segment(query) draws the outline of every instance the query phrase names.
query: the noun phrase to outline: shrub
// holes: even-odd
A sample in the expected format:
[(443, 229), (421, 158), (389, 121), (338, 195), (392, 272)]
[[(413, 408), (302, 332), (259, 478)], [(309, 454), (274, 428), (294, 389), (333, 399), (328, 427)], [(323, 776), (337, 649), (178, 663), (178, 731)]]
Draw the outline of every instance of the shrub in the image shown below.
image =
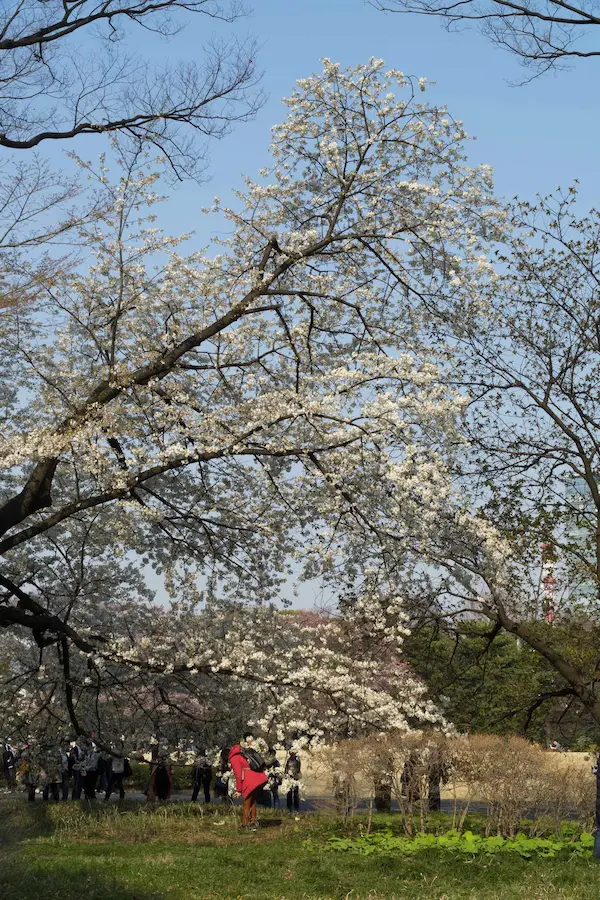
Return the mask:
[[(453, 827), (461, 832), (473, 801), (484, 801), (487, 809), (486, 835), (515, 836), (524, 817), (530, 818), (529, 830), (531, 838), (551, 825), (559, 837), (564, 819), (576, 816), (585, 829), (592, 830), (594, 822), (595, 782), (590, 758), (576, 761), (548, 752), (522, 738), (480, 735), (451, 737), (433, 732), (396, 733), (343, 741), (318, 753), (317, 764), (327, 775), (337, 811), (348, 821), (362, 800), (366, 801), (372, 814), (373, 806), (387, 791), (397, 802), (406, 836), (412, 836), (416, 827), (425, 832), (431, 810), (439, 809), (439, 785), (442, 780), (454, 798)], [(367, 831), (372, 830), (370, 814)]]

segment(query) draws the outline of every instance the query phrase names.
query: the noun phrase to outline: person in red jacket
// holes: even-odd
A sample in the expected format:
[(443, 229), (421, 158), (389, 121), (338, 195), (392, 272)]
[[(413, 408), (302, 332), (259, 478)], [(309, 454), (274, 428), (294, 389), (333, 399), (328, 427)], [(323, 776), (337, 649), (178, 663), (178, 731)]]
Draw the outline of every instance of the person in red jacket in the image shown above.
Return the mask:
[[(242, 827), (256, 828), (257, 807), (256, 802), (258, 795), (268, 779), (266, 772), (260, 772), (252, 769), (243, 754), (241, 745), (237, 744), (231, 748), (228, 759), (236, 779), (237, 796), (243, 796)], [(252, 734), (246, 734), (243, 743), (244, 747), (252, 747), (254, 739)]]

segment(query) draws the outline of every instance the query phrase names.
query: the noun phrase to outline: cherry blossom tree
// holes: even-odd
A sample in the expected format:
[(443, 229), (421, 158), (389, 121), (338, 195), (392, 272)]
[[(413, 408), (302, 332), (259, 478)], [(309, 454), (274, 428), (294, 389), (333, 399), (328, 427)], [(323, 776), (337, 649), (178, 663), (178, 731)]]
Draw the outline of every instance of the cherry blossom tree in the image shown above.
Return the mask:
[[(2, 397), (0, 543), (0, 625), (32, 640), (41, 655), (56, 655), (71, 721), (78, 721), (73, 688), (81, 683), (81, 669), (144, 672), (153, 691), (152, 677), (206, 677), (260, 684), (273, 696), (279, 688), (332, 694), (332, 661), (321, 658), (319, 633), (298, 635), (291, 623), (269, 653), (258, 652), (284, 582), (292, 577), (336, 576), (340, 560), (362, 579), (361, 598), (372, 584), (393, 598), (398, 577), (439, 522), (439, 512), (452, 488), (444, 461), (453, 450), (464, 402), (444, 381), (447, 352), (426, 334), (432, 315), (469, 314), (491, 273), (486, 248), (504, 222), (492, 195), (489, 168), (465, 165), (465, 131), (445, 110), (418, 101), (425, 85), (373, 61), (346, 71), (326, 60), (323, 73), (300, 81), (288, 104), (288, 118), (273, 130), (272, 163), (238, 193), (235, 206), (212, 209), (231, 230), (211, 251), (182, 254), (182, 238), (166, 238), (154, 224), (156, 177), (139, 151), (121, 154), (122, 176), (114, 183), (106, 166), (79, 165), (108, 201), (78, 232), (91, 260), (88, 269), (60, 273), (46, 284), (36, 308), (8, 312), (0, 339), (4, 384)], [(394, 722), (418, 711), (407, 694), (392, 707), (383, 686), (375, 699), (358, 675), (367, 663), (340, 645), (342, 684), (335, 687), (334, 707), (345, 696), (342, 717), (358, 720), (359, 698), (365, 717), (379, 704)], [(152, 566), (174, 602), (168, 613), (148, 605), (145, 575)], [(215, 655), (215, 635), (227, 621), (226, 650)], [(103, 573), (95, 587), (85, 580), (99, 565)], [(251, 612), (236, 607), (254, 602), (265, 608)], [(394, 557), (386, 550), (393, 520)]]
[(372, 595), (362, 600), (362, 616), (288, 615), (272, 608), (234, 605), (177, 614), (126, 600), (114, 604), (126, 624), (117, 635), (117, 622), (103, 648), (87, 657), (71, 653), (64, 641), (44, 651), (16, 632), (2, 637), (3, 656), (8, 665), (0, 691), (0, 707), (5, 733), (20, 739), (78, 732), (91, 735), (108, 748), (117, 736), (125, 736), (129, 747), (158, 738), (174, 746), (193, 743), (208, 745), (232, 743), (249, 726), (279, 742), (294, 735), (312, 742), (393, 728), (403, 730), (432, 723), (445, 728), (444, 719), (426, 696), (426, 688), (401, 662), (402, 642), (407, 629), (399, 598)]

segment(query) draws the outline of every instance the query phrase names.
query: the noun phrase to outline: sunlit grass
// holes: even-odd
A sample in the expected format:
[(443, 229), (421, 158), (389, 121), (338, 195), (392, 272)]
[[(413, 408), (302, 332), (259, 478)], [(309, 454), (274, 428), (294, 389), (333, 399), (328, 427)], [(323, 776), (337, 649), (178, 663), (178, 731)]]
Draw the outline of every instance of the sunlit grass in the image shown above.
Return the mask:
[[(278, 900), (324, 900), (330, 898), (356, 900), (503, 900), (597, 900), (600, 895), (600, 870), (593, 860), (456, 859), (450, 855), (427, 851), (412, 859), (382, 856), (365, 858), (353, 854), (309, 852), (304, 845), (306, 837), (317, 843), (335, 833), (361, 833), (366, 819), (359, 817), (348, 830), (339, 819), (328, 815), (291, 816), (271, 810), (262, 812), (263, 828), (255, 834), (240, 831), (239, 811), (188, 804), (170, 804), (154, 809), (131, 803), (87, 809), (84, 804), (38, 804), (32, 809), (21, 799), (0, 804), (0, 899), (5, 900), (193, 900)], [(375, 828), (399, 827), (397, 817), (375, 817)], [(432, 823), (436, 831), (447, 827), (443, 815)]]

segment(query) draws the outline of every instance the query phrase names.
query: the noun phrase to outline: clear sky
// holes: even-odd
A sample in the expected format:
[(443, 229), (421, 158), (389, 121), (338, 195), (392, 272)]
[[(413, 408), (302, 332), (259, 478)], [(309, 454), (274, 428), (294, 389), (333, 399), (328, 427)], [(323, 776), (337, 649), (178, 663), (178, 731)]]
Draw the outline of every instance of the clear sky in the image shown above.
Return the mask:
[[(198, 187), (187, 183), (172, 193), (170, 203), (160, 210), (160, 223), (174, 234), (196, 230), (195, 245), (204, 245), (210, 238), (211, 224), (199, 211), (215, 195), (228, 204), (231, 189), (240, 186), (240, 174), (255, 175), (268, 161), (269, 129), (286, 115), (280, 99), (292, 92), (295, 80), (319, 70), (324, 55), (347, 66), (362, 63), (372, 56), (383, 58), (390, 67), (437, 82), (422, 98), (427, 101), (447, 105), (452, 116), (463, 120), (469, 134), (478, 138), (468, 146), (471, 162), (492, 164), (499, 196), (511, 197), (517, 194), (527, 198), (570, 184), (577, 177), (581, 183), (581, 202), (586, 208), (600, 203), (600, 171), (598, 166), (600, 139), (600, 60), (582, 60), (571, 70), (545, 75), (522, 87), (510, 86), (528, 76), (512, 55), (496, 47), (474, 29), (448, 33), (438, 19), (378, 12), (364, 0), (245, 0), (254, 10), (233, 25), (220, 25), (199, 14), (182, 20), (185, 27), (167, 43), (136, 27), (129, 34), (140, 42), (140, 55), (157, 62), (202, 58), (202, 45), (214, 36), (222, 38), (254, 36), (259, 43), (258, 65), (264, 74), (262, 86), (269, 98), (253, 122), (238, 125), (227, 139), (212, 144), (209, 182)], [(83, 138), (68, 145), (89, 159), (107, 147), (103, 138)], [(55, 163), (64, 158), (61, 144), (44, 144), (38, 149)]]
[[(400, 14), (383, 14), (359, 0), (254, 0), (254, 13), (233, 27), (239, 35), (254, 34), (260, 42), (259, 66), (264, 72), (263, 86), (270, 98), (253, 123), (240, 125), (232, 136), (213, 146), (210, 184), (190, 192), (189, 186), (175, 192), (168, 217), (175, 216), (178, 231), (196, 228), (206, 237), (206, 225), (196, 211), (207, 196), (219, 195), (224, 202), (242, 172), (252, 175), (265, 164), (270, 127), (282, 118), (281, 97), (291, 92), (294, 81), (319, 69), (323, 55), (347, 65), (363, 62), (371, 56), (382, 57), (389, 66), (438, 82), (423, 98), (448, 105), (451, 114), (465, 122), (468, 133), (478, 137), (470, 146), (470, 160), (493, 165), (499, 195), (509, 197), (517, 193), (525, 197), (553, 190), (580, 178), (582, 203), (588, 206), (599, 204), (600, 174), (598, 165), (600, 141), (600, 61), (582, 60), (574, 69), (544, 76), (521, 88), (509, 84), (527, 76), (514, 57), (491, 44), (475, 30), (447, 33), (438, 20)], [(170, 52), (192, 54), (205, 38), (206, 21), (197, 16), (169, 46)]]

